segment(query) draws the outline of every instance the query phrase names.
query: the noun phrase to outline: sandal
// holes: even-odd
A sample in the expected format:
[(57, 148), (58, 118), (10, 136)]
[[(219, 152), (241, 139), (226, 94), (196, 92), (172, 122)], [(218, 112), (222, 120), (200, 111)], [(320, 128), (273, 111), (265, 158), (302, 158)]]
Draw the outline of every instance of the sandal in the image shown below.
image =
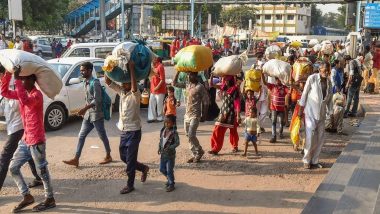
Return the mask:
[(56, 207), (55, 199), (53, 198), (47, 198), (45, 201), (40, 203), (34, 207), (33, 207), (32, 211), (35, 212), (39, 212), (49, 209)]

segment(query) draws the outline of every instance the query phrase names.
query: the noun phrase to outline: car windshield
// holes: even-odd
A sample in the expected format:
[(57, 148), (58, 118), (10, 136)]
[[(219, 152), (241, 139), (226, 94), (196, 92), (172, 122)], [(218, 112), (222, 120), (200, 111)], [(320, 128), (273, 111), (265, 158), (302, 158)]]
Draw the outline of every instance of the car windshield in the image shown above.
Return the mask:
[(60, 74), (61, 78), (63, 78), (68, 71), (72, 66), (71, 64), (66, 64), (54, 63), (50, 63), (50, 64), (54, 69), (54, 70)]

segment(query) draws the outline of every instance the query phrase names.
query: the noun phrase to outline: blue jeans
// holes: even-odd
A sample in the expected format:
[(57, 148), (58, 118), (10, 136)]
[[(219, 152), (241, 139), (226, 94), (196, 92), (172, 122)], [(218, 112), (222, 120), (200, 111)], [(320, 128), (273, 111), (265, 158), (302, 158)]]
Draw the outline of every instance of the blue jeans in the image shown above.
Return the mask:
[(108, 138), (107, 135), (104, 125), (104, 119), (102, 119), (92, 122), (88, 120), (84, 119), (83, 120), (81, 128), (78, 138), (79, 137), (76, 154), (76, 158), (80, 159), (81, 154), (87, 135), (92, 131), (95, 126), (96, 131), (97, 129), (98, 134), (104, 145), (107, 155), (109, 155), (111, 151)]
[(352, 114), (356, 114), (357, 112), (359, 101), (359, 99), (360, 87), (350, 87), (348, 90), (348, 96), (346, 110), (345, 109), (345, 114), (348, 114), (350, 111), (350, 109), (352, 101), (353, 101), (353, 105), (351, 111)]
[(276, 129), (277, 121), (277, 117), (279, 117), (280, 129), (280, 134), (284, 133), (283, 132), (283, 128), (285, 124), (285, 112), (281, 111), (278, 111), (272, 110), (271, 116), (272, 124), (272, 137), (276, 137)]
[(47, 165), (48, 165), (46, 158), (46, 144), (42, 143), (37, 145), (30, 146), (26, 145), (22, 139), (18, 145), (17, 149), (13, 156), (12, 160), (10, 164), (10, 172), (20, 192), (24, 196), (30, 194), (29, 189), (22, 175), (20, 170), (23, 165), (30, 160), (33, 159), (36, 165), (44, 186), (45, 196), (47, 198), (53, 198), (53, 189), (52, 189), (50, 177)]
[(137, 170), (142, 172), (148, 168), (147, 166), (137, 161), (139, 145), (141, 138), (141, 130), (137, 130), (139, 131), (132, 131), (122, 132), (120, 138), (120, 145), (119, 147), (120, 157), (123, 162), (127, 164), (126, 172), (128, 177), (128, 179), (127, 183), (128, 187), (134, 187), (135, 175)]
[(175, 184), (174, 171), (175, 162), (175, 158), (165, 158), (161, 157), (160, 164), (160, 171), (163, 175), (167, 177), (168, 185), (172, 185), (171, 186)]

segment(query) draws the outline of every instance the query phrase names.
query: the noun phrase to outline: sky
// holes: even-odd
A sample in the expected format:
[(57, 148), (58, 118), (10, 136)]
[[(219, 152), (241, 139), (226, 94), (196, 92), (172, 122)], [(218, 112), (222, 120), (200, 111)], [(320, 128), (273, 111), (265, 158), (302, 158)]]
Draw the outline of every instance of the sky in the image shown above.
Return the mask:
[(328, 4), (322, 5), (324, 4), (319, 4), (318, 3), (317, 8), (321, 9), (323, 14), (330, 12), (333, 12), (338, 13), (338, 9), (340, 5), (341, 4)]

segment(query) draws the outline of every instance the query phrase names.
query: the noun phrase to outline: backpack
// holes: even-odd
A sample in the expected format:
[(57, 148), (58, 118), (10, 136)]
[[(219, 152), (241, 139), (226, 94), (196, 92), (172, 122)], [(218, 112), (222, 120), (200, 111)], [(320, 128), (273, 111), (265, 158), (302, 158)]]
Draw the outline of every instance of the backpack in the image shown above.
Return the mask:
[(355, 59), (354, 61), (355, 66), (354, 70), (354, 74), (352, 80), (352, 84), (351, 86), (355, 88), (356, 88), (360, 87), (363, 80), (363, 78), (361, 74), (360, 73), (359, 69), (362, 69), (360, 68), (359, 67), (358, 63)]
[[(109, 120), (111, 119), (111, 106), (112, 102), (110, 96), (106, 93), (105, 88), (104, 86), (101, 86), (102, 96), (102, 108), (104, 116), (104, 119), (108, 121)], [(93, 78), (94, 79), (90, 80), (90, 90), (94, 91), (94, 81), (97, 79)]]

